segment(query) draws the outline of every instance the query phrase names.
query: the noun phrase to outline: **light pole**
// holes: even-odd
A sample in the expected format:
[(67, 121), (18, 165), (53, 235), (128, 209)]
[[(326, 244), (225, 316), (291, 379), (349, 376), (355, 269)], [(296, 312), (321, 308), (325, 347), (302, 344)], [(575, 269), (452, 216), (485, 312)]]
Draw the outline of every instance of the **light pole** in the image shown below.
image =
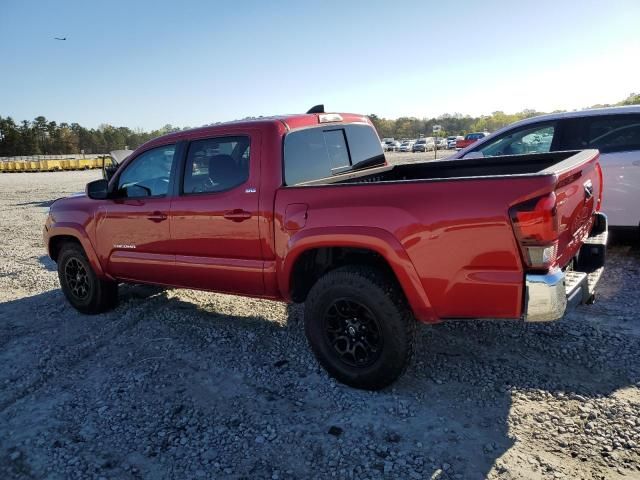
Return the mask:
[(434, 125), (433, 128), (433, 134), (435, 135), (434, 142), (434, 160), (437, 159), (438, 136), (438, 135), (441, 131), (441, 125)]
[(39, 133), (41, 144), (43, 148), (43, 154), (46, 155), (46, 146), (48, 134), (46, 127), (43, 127)]

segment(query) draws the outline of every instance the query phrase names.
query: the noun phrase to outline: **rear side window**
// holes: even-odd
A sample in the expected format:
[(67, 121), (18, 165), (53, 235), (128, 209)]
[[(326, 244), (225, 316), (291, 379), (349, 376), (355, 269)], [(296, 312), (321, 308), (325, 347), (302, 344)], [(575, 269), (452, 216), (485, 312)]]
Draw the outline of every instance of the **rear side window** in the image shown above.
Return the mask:
[(238, 186), (247, 181), (249, 174), (249, 149), (250, 141), (248, 137), (222, 137), (193, 141), (189, 146), (184, 175), (183, 194), (212, 193), (225, 191)]
[(350, 124), (348, 125), (329, 125), (290, 132), (285, 138), (284, 152), (285, 174), (285, 184), (292, 185), (323, 178), (354, 169), (384, 163), (384, 154), (379, 140), (373, 128), (367, 125)]
[(597, 148), (603, 153), (621, 151), (640, 150), (640, 115), (617, 115), (610, 116), (587, 118), (587, 133), (588, 137), (587, 148)]

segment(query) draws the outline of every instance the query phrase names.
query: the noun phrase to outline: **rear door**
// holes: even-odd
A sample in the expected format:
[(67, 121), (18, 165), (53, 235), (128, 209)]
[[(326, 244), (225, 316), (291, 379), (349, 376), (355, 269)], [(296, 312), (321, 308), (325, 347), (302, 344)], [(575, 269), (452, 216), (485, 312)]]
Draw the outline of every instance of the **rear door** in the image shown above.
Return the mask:
[(176, 284), (186, 287), (259, 296), (264, 293), (262, 252), (260, 243), (258, 210), (260, 162), (259, 133), (211, 137), (191, 141), (181, 170), (178, 195), (173, 199), (170, 215), (172, 251), (176, 254), (174, 276)]

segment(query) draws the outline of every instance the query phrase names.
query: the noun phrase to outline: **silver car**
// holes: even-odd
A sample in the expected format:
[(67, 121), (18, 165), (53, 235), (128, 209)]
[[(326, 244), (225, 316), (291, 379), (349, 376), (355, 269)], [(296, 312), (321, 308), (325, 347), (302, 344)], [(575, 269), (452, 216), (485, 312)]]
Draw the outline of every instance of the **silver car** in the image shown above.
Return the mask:
[(502, 155), (513, 155), (594, 148), (601, 150), (600, 163), (603, 171), (604, 189), (602, 210), (608, 217), (610, 226), (619, 227), (640, 227), (640, 106), (625, 106), (552, 114), (529, 118), (505, 127), (465, 148), (456, 153), (451, 159), (460, 158), (478, 158)]
[(401, 143), (399, 150), (401, 152), (411, 152), (413, 146), (415, 142), (411, 140), (406, 140)]

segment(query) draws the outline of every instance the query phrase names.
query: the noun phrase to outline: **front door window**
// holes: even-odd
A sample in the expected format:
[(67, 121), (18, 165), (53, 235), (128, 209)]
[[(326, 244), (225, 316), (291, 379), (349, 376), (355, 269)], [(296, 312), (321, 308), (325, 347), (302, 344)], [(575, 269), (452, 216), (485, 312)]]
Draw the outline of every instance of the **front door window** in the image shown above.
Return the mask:
[(169, 183), (176, 150), (175, 144), (166, 146), (158, 147), (147, 151), (138, 156), (132, 163), (127, 166), (120, 176), (118, 180), (117, 190), (120, 197), (133, 198), (166, 196), (169, 190)]
[(483, 156), (488, 157), (504, 155), (517, 155), (535, 153), (545, 153), (550, 152), (556, 129), (555, 124), (547, 124), (533, 126), (519, 129), (508, 132), (491, 141), (474, 151), (482, 153)]

